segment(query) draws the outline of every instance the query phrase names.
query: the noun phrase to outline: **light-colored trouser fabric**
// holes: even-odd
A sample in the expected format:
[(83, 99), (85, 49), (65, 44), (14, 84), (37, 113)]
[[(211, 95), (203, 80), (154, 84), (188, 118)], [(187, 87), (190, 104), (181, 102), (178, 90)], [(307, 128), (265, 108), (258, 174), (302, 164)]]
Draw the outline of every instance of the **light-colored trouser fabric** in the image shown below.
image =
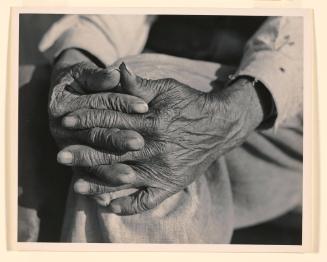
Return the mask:
[[(184, 190), (166, 200), (156, 208), (147, 212), (131, 216), (119, 216), (107, 212), (106, 208), (101, 208), (92, 200), (76, 194), (71, 191), (68, 197), (64, 226), (62, 232), (62, 241), (69, 242), (105, 242), (128, 243), (229, 243), (232, 233), (235, 228), (251, 225), (271, 219), (301, 204), (302, 194), (302, 113), (291, 117), (276, 130), (269, 130), (252, 133), (243, 145), (216, 160), (204, 174)], [(194, 61), (170, 56), (154, 54), (144, 54), (123, 59), (130, 68), (143, 77), (152, 79), (167, 78), (174, 78), (192, 87), (206, 92), (212, 89), (221, 87), (226, 80), (228, 74), (233, 73), (233, 68), (222, 66), (215, 63)]]

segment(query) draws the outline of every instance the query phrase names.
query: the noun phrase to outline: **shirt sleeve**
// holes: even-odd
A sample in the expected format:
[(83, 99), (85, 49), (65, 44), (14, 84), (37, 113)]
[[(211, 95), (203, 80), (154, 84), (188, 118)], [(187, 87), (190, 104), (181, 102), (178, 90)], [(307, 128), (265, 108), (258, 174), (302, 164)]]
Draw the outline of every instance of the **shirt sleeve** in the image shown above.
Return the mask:
[(82, 49), (88, 52), (97, 58), (105, 65), (111, 64), (118, 59), (125, 56), (138, 54), (142, 51), (145, 45), (152, 22), (154, 17), (142, 15), (67, 15), (52, 25), (43, 37), (39, 45), (39, 49), (51, 63), (64, 49), (75, 48)]
[(234, 77), (245, 76), (251, 76), (260, 81), (270, 92), (273, 98), (277, 115), (273, 126), (276, 127), (289, 117), (294, 115), (300, 111), (302, 106), (303, 96), (303, 26), (302, 17), (270, 17), (265, 22), (247, 43), (243, 57), (239, 67), (234, 76)]

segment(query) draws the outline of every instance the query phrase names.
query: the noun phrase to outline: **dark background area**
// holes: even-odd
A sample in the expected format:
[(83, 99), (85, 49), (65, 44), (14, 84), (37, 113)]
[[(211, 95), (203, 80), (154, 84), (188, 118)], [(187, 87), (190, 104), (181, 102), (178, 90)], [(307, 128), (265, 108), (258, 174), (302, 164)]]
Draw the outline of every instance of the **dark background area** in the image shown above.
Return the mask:
[[(53, 22), (59, 19), (62, 15), (38, 15), (26, 14), (20, 16), (19, 61), (20, 67), (19, 114), (19, 184), (23, 190), (19, 198), (19, 205), (37, 209), (41, 223), (40, 228), (39, 241), (48, 242), (57, 242), (59, 238), (66, 197), (70, 181), (70, 169), (57, 164), (56, 159), (57, 148), (50, 134), (48, 126), (47, 101), (51, 69), (47, 62), (38, 50), (37, 46), (46, 30), (50, 27)], [(162, 16), (153, 25), (146, 48), (158, 52), (201, 60), (216, 61), (232, 65), (237, 65), (242, 55), (242, 50), (247, 40), (267, 17), (193, 16)], [(302, 238), (302, 216), (300, 211), (295, 210), (283, 216), (256, 226), (236, 230), (233, 235), (232, 244), (301, 244)], [(212, 39), (219, 40), (223, 43), (218, 47), (211, 45)], [(30, 175), (34, 179), (27, 179), (26, 174)], [(31, 76), (26, 78), (26, 74)]]

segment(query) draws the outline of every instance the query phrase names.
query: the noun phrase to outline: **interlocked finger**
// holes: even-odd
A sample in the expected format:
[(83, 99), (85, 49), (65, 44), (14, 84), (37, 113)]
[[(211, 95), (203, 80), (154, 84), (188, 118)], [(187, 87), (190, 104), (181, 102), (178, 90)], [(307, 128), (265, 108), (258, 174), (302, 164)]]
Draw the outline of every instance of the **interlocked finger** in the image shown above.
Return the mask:
[(125, 94), (107, 92), (105, 93), (90, 94), (78, 95), (72, 95), (67, 97), (66, 101), (62, 101), (62, 105), (65, 107), (62, 111), (63, 114), (75, 111), (81, 109), (106, 109), (128, 113), (144, 113), (148, 111), (148, 107), (146, 103), (140, 98), (133, 96)]
[(135, 131), (131, 130), (120, 130), (116, 128), (106, 129), (108, 128), (94, 128), (82, 130), (72, 131), (75, 135), (78, 141), (99, 149), (104, 149), (110, 152), (122, 153), (130, 151), (134, 151), (142, 149), (144, 145), (144, 139), (140, 134)]
[(143, 153), (140, 151), (132, 151), (121, 155), (117, 154), (109, 153), (99, 150), (97, 150), (91, 147), (83, 145), (72, 145), (67, 147), (66, 147), (58, 153), (57, 157), (57, 161), (62, 164), (69, 166), (80, 167), (93, 167), (101, 165), (109, 165), (120, 162), (129, 161), (135, 161), (143, 159)]
[(74, 192), (83, 195), (98, 195), (108, 193), (125, 189), (131, 188), (134, 186), (130, 184), (127, 184), (119, 186), (109, 186), (103, 182), (91, 177), (82, 177), (84, 178), (79, 178), (75, 181), (73, 186), (74, 190)]
[(128, 114), (111, 110), (87, 109), (82, 109), (71, 113), (67, 116), (63, 118), (62, 123), (64, 127), (71, 129), (86, 129), (95, 127), (110, 128), (129, 129), (138, 131), (139, 130), (148, 130), (154, 127), (156, 123), (155, 116), (148, 113), (146, 116), (137, 114)]
[(112, 165), (102, 165), (90, 168), (89, 167), (89, 172), (91, 176), (94, 176), (108, 185), (113, 186), (111, 187), (117, 186), (130, 185), (130, 184), (135, 186), (136, 187), (143, 186), (144, 184), (140, 177), (139, 177), (134, 169), (128, 165), (121, 163), (116, 163)]
[(87, 93), (103, 92), (110, 90), (114, 88), (119, 84), (120, 78), (120, 74), (118, 69), (114, 67), (102, 68), (97, 67), (93, 64), (87, 63), (79, 63), (74, 66), (71, 71), (73, 76), (75, 80), (83, 89)]
[(111, 201), (109, 206), (109, 210), (114, 213), (120, 215), (131, 215), (141, 213), (149, 210), (154, 208), (167, 198), (172, 195), (172, 193), (163, 189), (150, 187), (145, 188), (141, 189), (133, 194), (112, 200)]

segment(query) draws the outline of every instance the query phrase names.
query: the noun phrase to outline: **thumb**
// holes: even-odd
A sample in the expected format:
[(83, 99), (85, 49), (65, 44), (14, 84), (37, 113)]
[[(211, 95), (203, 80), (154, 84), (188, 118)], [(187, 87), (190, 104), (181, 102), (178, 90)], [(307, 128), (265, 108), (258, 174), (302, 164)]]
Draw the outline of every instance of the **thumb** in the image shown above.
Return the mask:
[(119, 215), (132, 215), (144, 212), (153, 209), (170, 196), (173, 194), (168, 191), (159, 188), (147, 187), (140, 190), (130, 195), (114, 199), (110, 202), (109, 209), (112, 213)]
[(119, 83), (120, 79), (120, 74), (118, 68), (110, 67), (104, 68), (100, 68), (93, 64), (86, 62), (82, 62), (74, 65), (71, 69), (71, 74), (74, 79), (74, 81), (68, 86), (68, 90), (71, 89), (71, 91), (76, 92), (80, 94), (94, 93), (103, 92), (114, 89)]
[(120, 76), (118, 69), (113, 67), (108, 67), (104, 69), (102, 68), (89, 69), (85, 70), (83, 75), (82, 76), (82, 80), (84, 84), (84, 88), (86, 92), (90, 93), (105, 92), (111, 90), (117, 86), (119, 84)]
[(131, 71), (131, 69), (127, 67), (125, 63), (123, 62), (119, 67), (121, 75), (120, 78), (121, 84), (124, 91), (129, 94), (132, 95), (136, 96), (142, 99), (147, 103), (148, 103), (155, 97), (159, 94), (160, 90), (159, 85), (160, 87), (160, 80), (148, 80), (136, 75), (135, 73)]

